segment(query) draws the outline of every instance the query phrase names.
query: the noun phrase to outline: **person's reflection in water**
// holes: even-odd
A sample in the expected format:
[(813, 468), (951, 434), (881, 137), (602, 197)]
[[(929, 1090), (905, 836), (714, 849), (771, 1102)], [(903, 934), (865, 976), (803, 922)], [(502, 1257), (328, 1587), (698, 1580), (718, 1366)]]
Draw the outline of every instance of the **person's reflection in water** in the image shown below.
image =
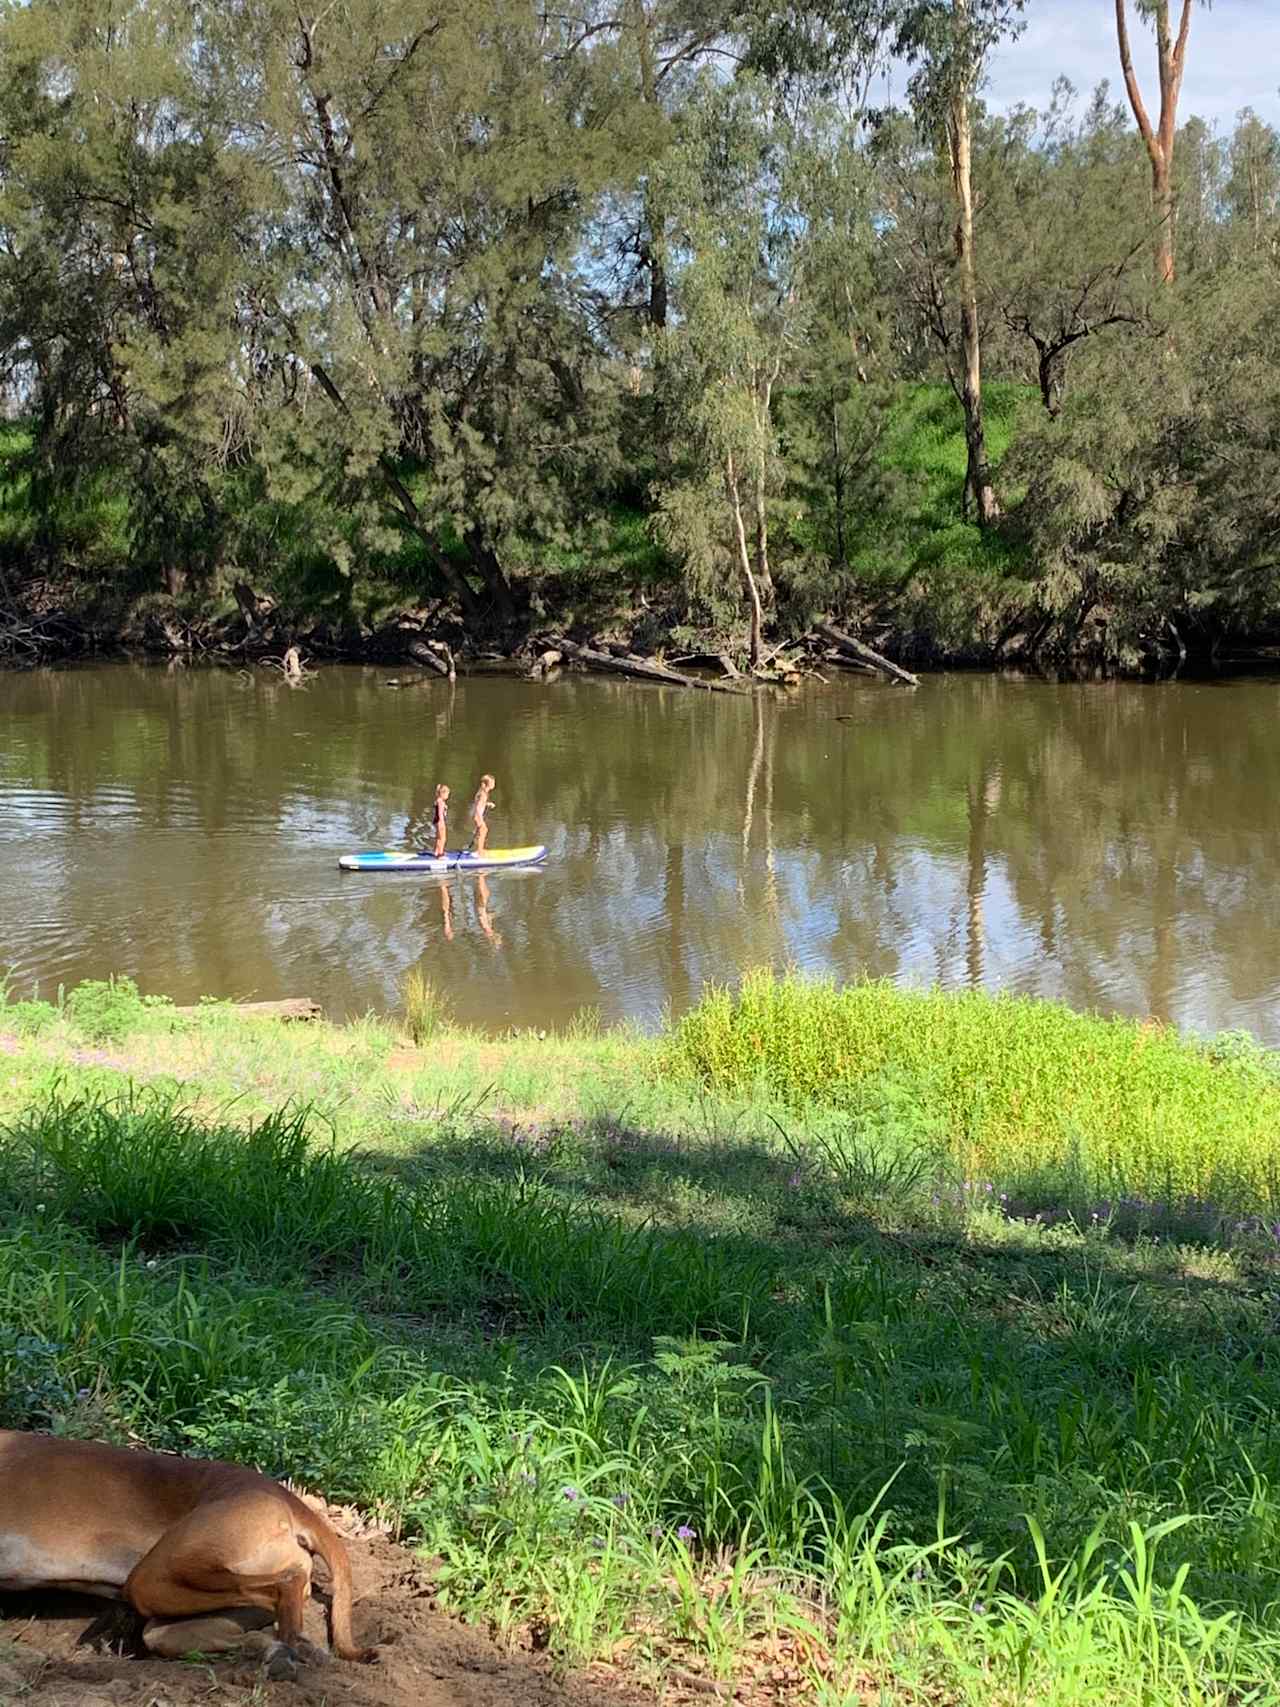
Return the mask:
[(502, 947), (502, 937), (493, 928), (489, 907), (490, 891), (484, 874), (476, 874), (476, 909), (477, 919), (483, 932), (496, 949)]
[(452, 919), (452, 905), (451, 886), (447, 881), (439, 885), (444, 940), (451, 942), (454, 935)]

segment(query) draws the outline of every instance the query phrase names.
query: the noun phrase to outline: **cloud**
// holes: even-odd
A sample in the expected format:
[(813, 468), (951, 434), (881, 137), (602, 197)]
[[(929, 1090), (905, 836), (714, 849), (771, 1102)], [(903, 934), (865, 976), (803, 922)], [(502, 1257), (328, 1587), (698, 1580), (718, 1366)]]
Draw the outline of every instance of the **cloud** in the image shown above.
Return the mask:
[[(1251, 106), (1268, 122), (1280, 123), (1280, 7), (1275, 0), (1217, 0), (1211, 9), (1198, 4), (1193, 15), (1179, 113), (1182, 119), (1195, 115), (1229, 129), (1241, 107)], [(992, 55), (984, 97), (992, 107), (1007, 109), (1018, 104), (1045, 107), (1054, 78), (1065, 74), (1086, 96), (1103, 78), (1109, 80), (1115, 98), (1124, 99), (1111, 0), (1029, 0), (1024, 34)], [(1150, 111), (1159, 105), (1153, 32), (1134, 16), (1136, 5), (1129, 6), (1135, 68)]]
[[(1229, 132), (1240, 109), (1251, 106), (1263, 119), (1280, 127), (1280, 0), (1215, 0), (1211, 8), (1197, 2), (1192, 22), (1178, 117), (1198, 116)], [(1126, 102), (1119, 62), (1112, 0), (1028, 0), (1025, 32), (1015, 41), (1004, 45), (991, 56), (983, 98), (990, 107), (1004, 111), (1021, 104), (1044, 110), (1056, 77), (1066, 76), (1086, 98), (1101, 81), (1109, 81), (1113, 99)], [(1136, 72), (1154, 123), (1158, 114), (1158, 88), (1153, 30), (1137, 16), (1136, 0), (1129, 0), (1130, 30)], [(905, 102), (909, 69), (894, 63), (872, 100)]]

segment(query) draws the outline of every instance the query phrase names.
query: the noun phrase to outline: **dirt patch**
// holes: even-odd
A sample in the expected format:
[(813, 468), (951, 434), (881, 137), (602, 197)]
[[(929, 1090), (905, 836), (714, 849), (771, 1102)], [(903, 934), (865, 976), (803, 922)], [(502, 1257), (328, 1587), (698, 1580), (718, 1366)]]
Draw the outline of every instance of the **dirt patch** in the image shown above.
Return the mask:
[[(380, 1645), (381, 1661), (372, 1667), (341, 1663), (299, 1668), (296, 1681), (269, 1681), (257, 1661), (234, 1655), (210, 1664), (140, 1658), (139, 1623), (127, 1608), (67, 1595), (10, 1595), (0, 1600), (0, 1707), (202, 1707), (522, 1707), (652, 1707), (653, 1696), (601, 1676), (558, 1678), (545, 1654), (502, 1651), (482, 1634), (435, 1611), (430, 1576), (418, 1559), (382, 1536), (349, 1539), (355, 1586), (355, 1633), (358, 1641)], [(323, 1604), (314, 1597), (307, 1613), (306, 1636), (325, 1645)]]
[(401, 1047), (392, 1050), (386, 1057), (383, 1063), (384, 1070), (388, 1072), (418, 1072), (426, 1065), (427, 1057), (423, 1052), (415, 1048)]

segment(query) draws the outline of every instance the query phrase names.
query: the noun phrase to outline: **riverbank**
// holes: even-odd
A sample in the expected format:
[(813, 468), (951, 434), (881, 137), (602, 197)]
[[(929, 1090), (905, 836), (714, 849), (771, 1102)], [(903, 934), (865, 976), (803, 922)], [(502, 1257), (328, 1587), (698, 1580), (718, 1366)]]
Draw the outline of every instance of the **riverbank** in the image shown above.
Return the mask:
[[(178, 598), (155, 592), (124, 608), (115, 600), (85, 602), (73, 587), (48, 580), (29, 585), (0, 615), (0, 667), (21, 668), (89, 661), (133, 660), (278, 669), (293, 676), (333, 663), (376, 664), (409, 670), (408, 681), (496, 670), (539, 677), (580, 667), (634, 678), (656, 668), (688, 675), (688, 665), (744, 687), (751, 682), (794, 684), (802, 675), (844, 670), (890, 675), (807, 623), (783, 620), (764, 629), (764, 667), (753, 671), (738, 628), (692, 623), (682, 594), (649, 594), (628, 585), (586, 600), (595, 610), (580, 618), (581, 599), (553, 575), (525, 577), (523, 615), (488, 627), (465, 623), (440, 600), (386, 602), (370, 615), (318, 616), (308, 602), (293, 606), (240, 581), (220, 597)], [(1180, 674), (1226, 676), (1280, 667), (1280, 634), (1271, 623), (1250, 634), (1208, 636), (1190, 653), (1180, 637), (1158, 632), (1113, 648), (1104, 611), (1071, 632), (1042, 618), (1034, 582), (1013, 579), (979, 597), (990, 600), (971, 626), (956, 622), (955, 610), (933, 611), (919, 583), (896, 595), (846, 599), (834, 609), (834, 626), (879, 657), (913, 670), (1031, 671), (1055, 679), (1166, 679)]]
[[(747, 625), (733, 598), (703, 599), (661, 541), (646, 483), (631, 478), (564, 529), (557, 544), (509, 538), (483, 561), (502, 583), (501, 599), (476, 583), (464, 611), (444, 572), (477, 579), (477, 565), (452, 526), (444, 523), (431, 551), (389, 513), (369, 536), (316, 493), (301, 505), (249, 497), (241, 482), (219, 484), (212, 538), (197, 529), (175, 559), (172, 539), (141, 543), (132, 481), (105, 470), (63, 483), (35, 477), (33, 425), (12, 423), (0, 431), (0, 662), (16, 666), (115, 656), (279, 666), (294, 647), (304, 664), (373, 663), (416, 670), (534, 669), (557, 634), (605, 656), (703, 660), (718, 675), (721, 657), (747, 667)], [(1032, 551), (1016, 513), (996, 529), (980, 529), (964, 506), (967, 452), (960, 406), (947, 386), (916, 384), (894, 388), (870, 456), (879, 471), (874, 501), (833, 554), (824, 519), (804, 493), (779, 506), (772, 525), (773, 568), (764, 611), (766, 656), (806, 667), (841, 667), (813, 628), (819, 614), (908, 669), (1026, 669), (1071, 675), (1166, 676), (1180, 671), (1249, 668), (1280, 646), (1276, 608), (1263, 600), (1245, 614), (1215, 597), (1154, 607), (1143, 590), (1148, 578), (1108, 575), (1086, 557), (1070, 564), (1079, 592), (1069, 594)], [(994, 465), (1012, 442), (1020, 410), (1040, 407), (1024, 386), (995, 383), (987, 388), (987, 431)], [(431, 508), (423, 471), (406, 468), (403, 476), (421, 504)]]
[[(1273, 1700), (1272, 1566), (1280, 1451), (1267, 1421), (1280, 1401), (1280, 1367), (1268, 1352), (1278, 1271), (1272, 1187), (1251, 1146), (1280, 1103), (1273, 1058), (1237, 1037), (1206, 1049), (1130, 1023), (1084, 1019), (1048, 1005), (905, 995), (877, 986), (843, 995), (756, 982), (742, 1003), (713, 998), (657, 1040), (593, 1028), (492, 1039), (452, 1028), (422, 992), (402, 1024), (278, 1024), (212, 1006), (185, 1017), (122, 986), (80, 986), (61, 1008), (12, 1003), (1, 1018), (0, 1423), (129, 1438), (286, 1469), (327, 1497), (378, 1514), (426, 1556), (437, 1600), (516, 1646), (532, 1641), (571, 1667), (608, 1661), (617, 1678), (764, 1701), (1145, 1702)], [(1158, 1144), (1214, 1117), (1218, 1199), (1149, 1184), (1183, 1152)], [(1099, 1087), (1094, 1126), (1082, 1097), (1046, 1147), (1045, 1108), (1074, 1073)], [(836, 1049), (816, 1090), (802, 1045), (817, 1018)], [(975, 1173), (974, 1134), (1002, 1132), (1004, 1155)], [(1162, 1120), (1138, 1134), (1140, 1103), (1162, 1085)], [(755, 1040), (761, 1070), (744, 1077), (733, 1039)]]

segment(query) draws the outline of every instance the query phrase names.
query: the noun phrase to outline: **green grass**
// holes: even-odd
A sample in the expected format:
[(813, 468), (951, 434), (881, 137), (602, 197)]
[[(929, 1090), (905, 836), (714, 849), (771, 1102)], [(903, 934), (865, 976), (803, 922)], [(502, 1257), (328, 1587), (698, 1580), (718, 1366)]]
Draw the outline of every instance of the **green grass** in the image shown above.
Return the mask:
[(798, 1106), (820, 1102), (846, 1110), (855, 1122), (874, 1121), (889, 1100), (912, 1133), (947, 1155), (964, 1176), (988, 1175), (1020, 1188), (1068, 1170), (1096, 1194), (1213, 1199), (1240, 1208), (1280, 1208), (1280, 1177), (1274, 1144), (1280, 1127), (1280, 1079), (1259, 1053), (1215, 1053), (1187, 1042), (1167, 1028), (1077, 1014), (1053, 1002), (972, 993), (915, 992), (873, 982), (844, 988), (766, 973), (746, 977), (738, 993), (713, 992), (677, 1026), (668, 1051), (673, 1070), (691, 1073), (717, 1091), (743, 1093), (759, 1087)]
[[(594, 1655), (746, 1678), (781, 1653), (820, 1703), (1255, 1703), (1278, 1701), (1275, 1628), (1280, 1540), (1280, 1361), (1272, 1354), (1277, 1245), (1256, 1201), (1211, 1218), (1199, 1202), (1148, 1203), (1141, 1221), (1090, 1206), (1072, 1158), (1039, 1161), (1044, 1209), (956, 1166), (949, 1121), (958, 1108), (1011, 1134), (1014, 1081), (1042, 1100), (1021, 1104), (1029, 1143), (1084, 1047), (1096, 1082), (1142, 1068), (1132, 1032), (1029, 1004), (847, 992), (753, 985), (747, 995), (772, 1021), (760, 1073), (696, 1051), (742, 1041), (744, 1004), (717, 997), (657, 1043), (580, 1026), (572, 1037), (483, 1039), (439, 1025), (416, 1054), (382, 1022), (341, 1029), (246, 1020), (215, 1004), (189, 1020), (116, 986), (9, 1023), (0, 1085), (0, 1421), (238, 1458), (392, 1515), (407, 1541), (440, 1556), (445, 1603), (509, 1633), (535, 1623), (568, 1662)], [(1271, 1060), (1239, 1038), (1207, 1052), (1156, 1033), (1171, 1120), (1208, 1076), (1227, 1101), (1272, 1095)], [(813, 1035), (842, 1036), (843, 1004), (861, 1017), (861, 1071), (811, 1090)], [(1118, 1140), (1134, 1110), (1116, 1091), (1105, 1131)], [(935, 1102), (916, 1106), (922, 1061), (934, 1067)]]

